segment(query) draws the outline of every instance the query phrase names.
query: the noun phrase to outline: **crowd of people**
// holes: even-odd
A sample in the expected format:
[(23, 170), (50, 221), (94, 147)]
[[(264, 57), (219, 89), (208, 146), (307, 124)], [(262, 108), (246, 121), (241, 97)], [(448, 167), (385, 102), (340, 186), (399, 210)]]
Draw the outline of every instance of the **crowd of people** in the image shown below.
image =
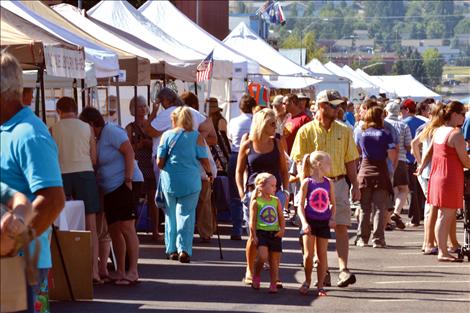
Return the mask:
[[(355, 245), (361, 247), (386, 248), (386, 232), (424, 224), (423, 255), (436, 255), (439, 262), (461, 262), (455, 254), (460, 247), (456, 233), (456, 216), (464, 207), (464, 168), (470, 168), (470, 117), (465, 118), (467, 108), (458, 101), (439, 102), (429, 98), (417, 103), (411, 99), (387, 99), (384, 95), (367, 97), (360, 103), (353, 103), (332, 89), (319, 92), (313, 102), (304, 94), (277, 95), (272, 100), (271, 108), (258, 106), (253, 96), (243, 95), (239, 102), (240, 115), (226, 122), (216, 98), (207, 99), (208, 115), (200, 114), (198, 97), (188, 91), (180, 95), (167, 87), (160, 90), (150, 110), (144, 97), (138, 96), (130, 100), (129, 109), (135, 120), (124, 128), (108, 120), (94, 107), (85, 107), (80, 114), (73, 98), (63, 97), (57, 101), (58, 122), (48, 129), (24, 103), (21, 68), (15, 58), (6, 53), (1, 53), (1, 157), (2, 209), (1, 235), (3, 256), (17, 255), (15, 239), (28, 229), (32, 230), (40, 241), (39, 278), (28, 290), (29, 311), (34, 312), (42, 305), (47, 312), (48, 271), (51, 267), (50, 244), (50, 226), (63, 208), (65, 200), (83, 200), (86, 216), (86, 229), (91, 232), (92, 260), (92, 277), (95, 284), (133, 285), (138, 282), (139, 239), (136, 230), (137, 207), (142, 198), (147, 202), (154, 239), (160, 238), (161, 215), (164, 215), (164, 239), (167, 259), (190, 263), (195, 226), (202, 242), (210, 241), (216, 230), (217, 208), (211, 193), (225, 191), (211, 188), (216, 176), (226, 176), (227, 207), (232, 223), (231, 240), (239, 241), (246, 233), (246, 270), (243, 281), (255, 289), (260, 289), (261, 270), (268, 262), (270, 270), (270, 292), (275, 293), (283, 286), (278, 274), (282, 248), (282, 240), (287, 222), (298, 226), (305, 278), (299, 289), (304, 296), (314, 284), (318, 296), (326, 295), (325, 287), (332, 286), (327, 255), (328, 240), (334, 228), (339, 269), (338, 288), (356, 283), (356, 276), (348, 268), (349, 243), (348, 230), (354, 220), (358, 223)], [(116, 271), (110, 273), (107, 266), (111, 243), (116, 257)], [(408, 207), (409, 223), (402, 220), (403, 207)], [(317, 281), (312, 284), (312, 268), (317, 266)], [(358, 204), (352, 213), (352, 204)]]

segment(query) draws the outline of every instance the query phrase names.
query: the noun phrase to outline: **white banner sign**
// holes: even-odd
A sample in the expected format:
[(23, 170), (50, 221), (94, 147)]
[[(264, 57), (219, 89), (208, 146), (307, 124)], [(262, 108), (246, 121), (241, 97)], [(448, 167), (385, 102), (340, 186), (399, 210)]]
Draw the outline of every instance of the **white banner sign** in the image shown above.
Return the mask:
[(46, 70), (49, 75), (63, 77), (82, 79), (85, 78), (85, 60), (83, 51), (67, 49), (50, 45), (44, 45), (44, 54), (46, 66)]

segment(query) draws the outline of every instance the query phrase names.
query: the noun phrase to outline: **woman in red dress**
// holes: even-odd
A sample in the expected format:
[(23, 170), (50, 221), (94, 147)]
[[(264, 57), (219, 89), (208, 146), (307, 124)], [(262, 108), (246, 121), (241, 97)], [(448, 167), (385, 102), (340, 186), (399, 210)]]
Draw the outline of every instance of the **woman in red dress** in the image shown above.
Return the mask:
[(455, 210), (463, 207), (464, 178), (463, 171), (464, 167), (470, 168), (470, 158), (467, 154), (466, 149), (466, 143), (459, 127), (462, 125), (465, 119), (465, 108), (463, 104), (457, 101), (453, 101), (444, 106), (440, 113), (445, 124), (438, 128), (434, 134), (431, 147), (425, 156), (418, 170), (418, 175), (432, 158), (431, 170), (428, 188), (428, 203), (438, 208), (439, 212), (438, 218), (435, 229), (439, 252), (438, 253), (438, 261), (445, 262), (457, 262), (461, 260), (451, 255), (447, 249), (447, 239), (449, 235), (451, 224), (456, 219), (456, 214)]

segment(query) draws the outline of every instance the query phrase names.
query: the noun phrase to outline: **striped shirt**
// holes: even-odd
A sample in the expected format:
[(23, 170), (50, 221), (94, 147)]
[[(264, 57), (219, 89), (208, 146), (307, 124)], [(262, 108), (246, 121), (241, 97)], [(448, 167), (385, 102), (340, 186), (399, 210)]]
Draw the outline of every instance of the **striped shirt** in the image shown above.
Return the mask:
[(385, 120), (386, 121), (392, 125), (397, 131), (399, 136), (399, 161), (403, 161), (405, 162), (407, 161), (406, 154), (407, 151), (405, 147), (410, 147), (411, 145), (412, 138), (410, 129), (407, 124), (400, 120), (395, 116), (391, 115), (392, 116), (388, 116)]
[(342, 123), (335, 121), (332, 123), (330, 129), (326, 130), (316, 119), (300, 127), (296, 137), (291, 152), (291, 158), (299, 163), (305, 154), (315, 151), (323, 151), (329, 153), (332, 161), (331, 172), (326, 174), (329, 178), (347, 174), (345, 164), (359, 158), (359, 154), (353, 138), (352, 131), (349, 127)]

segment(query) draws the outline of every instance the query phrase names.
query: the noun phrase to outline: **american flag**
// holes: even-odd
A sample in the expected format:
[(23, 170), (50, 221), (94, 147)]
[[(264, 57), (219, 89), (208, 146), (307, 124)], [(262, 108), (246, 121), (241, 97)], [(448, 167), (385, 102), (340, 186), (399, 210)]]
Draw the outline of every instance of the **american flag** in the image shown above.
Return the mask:
[(197, 70), (196, 77), (197, 83), (207, 80), (211, 80), (210, 79), (212, 75), (213, 65), (213, 51), (197, 66)]

